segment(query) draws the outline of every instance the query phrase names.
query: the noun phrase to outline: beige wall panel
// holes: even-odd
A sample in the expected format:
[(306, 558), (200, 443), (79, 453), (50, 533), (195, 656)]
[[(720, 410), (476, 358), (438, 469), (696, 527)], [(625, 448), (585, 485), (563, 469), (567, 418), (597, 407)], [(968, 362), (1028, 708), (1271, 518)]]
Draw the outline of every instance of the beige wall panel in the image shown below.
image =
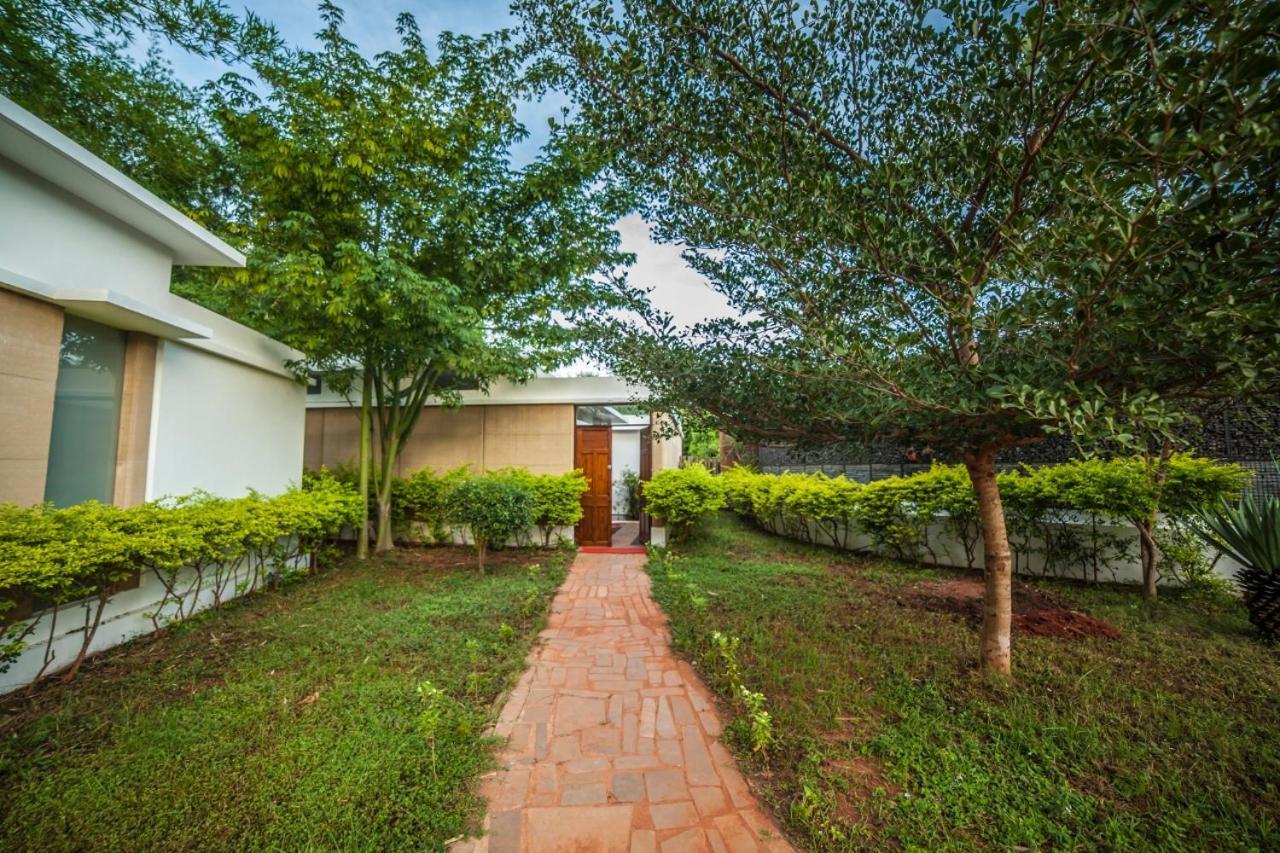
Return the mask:
[(490, 470), (511, 466), (524, 467), (535, 473), (562, 473), (572, 469), (574, 457), (574, 406), (568, 404), (556, 405), (486, 406), (484, 442), (484, 469)]
[(155, 383), (157, 340), (154, 336), (130, 331), (126, 345), (113, 503), (126, 508), (142, 503), (146, 500), (147, 467)]
[(359, 447), (359, 411), (348, 408), (313, 410), (307, 411), (308, 427), (305, 440), (304, 457), (310, 466), (313, 453), (311, 443), (313, 436), (310, 426), (312, 414), (322, 413), (322, 429), (317, 434), (320, 438), (320, 448), (316, 453), (319, 463), (331, 468), (343, 465), (353, 465), (358, 461)]
[(655, 474), (662, 470), (669, 468), (678, 468), (682, 457), (682, 438), (678, 435), (665, 439), (656, 437), (662, 428), (670, 424), (669, 416), (654, 412), (651, 416), (651, 424), (653, 431), (652, 473)]
[(323, 450), (324, 446), (324, 424), (326, 409), (310, 409), (306, 411), (304, 433), (304, 468), (309, 470), (318, 469), (324, 462)]
[(63, 309), (5, 290), (0, 290), (0, 501), (29, 505), (43, 501), (63, 320)]
[(468, 463), (477, 474), (483, 469), (484, 427), (489, 407), (464, 406), (456, 409), (428, 408), (424, 410), (400, 458), (399, 473), (410, 474), (427, 466), (439, 473)]
[[(439, 472), (469, 464), (477, 472), (512, 466), (525, 467), (536, 473), (562, 473), (573, 468), (574, 436), (574, 406), (567, 404), (468, 406), (452, 409), (426, 408), (402, 454), (397, 472), (404, 476), (428, 466)], [(307, 467), (355, 462), (358, 448), (358, 413), (348, 409), (329, 408), (308, 410), (305, 455)]]

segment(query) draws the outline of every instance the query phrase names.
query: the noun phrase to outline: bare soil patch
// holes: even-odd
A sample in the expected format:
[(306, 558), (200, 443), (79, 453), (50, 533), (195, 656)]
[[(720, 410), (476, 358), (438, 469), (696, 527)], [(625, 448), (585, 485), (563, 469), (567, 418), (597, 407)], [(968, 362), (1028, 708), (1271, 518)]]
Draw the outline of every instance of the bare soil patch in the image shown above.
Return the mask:
[[(1025, 634), (1066, 639), (1093, 637), (1117, 639), (1121, 636), (1120, 630), (1107, 622), (1070, 607), (1060, 598), (1015, 580), (1013, 584), (1013, 631)], [(981, 622), (984, 585), (981, 578), (965, 577), (938, 581), (925, 581), (908, 588), (898, 599), (901, 605), (956, 615), (975, 627)]]
[(842, 777), (848, 788), (838, 788), (832, 791), (836, 812), (842, 822), (850, 825), (863, 824), (880, 825), (875, 810), (868, 806), (878, 791), (889, 798), (897, 797), (901, 792), (900, 788), (885, 779), (883, 764), (871, 758), (858, 757), (850, 759), (832, 759), (824, 763), (824, 768), (827, 772)]

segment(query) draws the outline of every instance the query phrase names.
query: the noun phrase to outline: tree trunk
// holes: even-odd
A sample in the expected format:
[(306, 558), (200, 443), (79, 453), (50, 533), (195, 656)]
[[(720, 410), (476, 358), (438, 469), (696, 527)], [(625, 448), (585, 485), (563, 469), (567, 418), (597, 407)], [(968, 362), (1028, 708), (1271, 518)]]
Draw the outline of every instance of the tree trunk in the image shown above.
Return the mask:
[(984, 671), (1006, 675), (1011, 674), (1012, 562), (1003, 509), (995, 473), (993, 449), (986, 448), (964, 455), (964, 462), (976, 494), (984, 542), (985, 572), (985, 591), (981, 637), (981, 666)]
[[(1173, 449), (1172, 442), (1166, 436), (1162, 442), (1161, 454), (1154, 471), (1150, 474), (1155, 503), (1155, 508), (1150, 516), (1137, 524), (1140, 541), (1141, 561), (1143, 576), (1143, 598), (1148, 601), (1156, 601), (1159, 557), (1159, 550), (1154, 534), (1158, 512), (1161, 505), (1163, 488), (1167, 477)], [(1152, 469), (1148, 461), (1148, 472)]]
[(1154, 518), (1141, 520), (1136, 526), (1139, 534), (1142, 572), (1143, 578), (1143, 598), (1148, 601), (1153, 601), (1157, 598), (1158, 550), (1154, 535)]
[[(96, 605), (91, 626), (87, 618), (83, 639), (77, 655), (70, 667), (61, 677), (61, 682), (65, 684), (71, 682), (77, 675), (86, 657), (98, 629), (106, 605), (110, 599), (110, 595), (100, 590), (96, 598)], [(86, 603), (86, 608), (90, 605)]]
[(377, 536), (375, 550), (380, 553), (393, 550), (395, 546), (391, 520), (391, 501), (380, 498), (377, 502), (378, 516)]
[(368, 559), (370, 526), (369, 507), (369, 487), (371, 460), (371, 419), (370, 400), (372, 393), (372, 376), (366, 365), (363, 377), (360, 419), (359, 476), (359, 488), (362, 511), (361, 526), (357, 536), (357, 557), (361, 560)]
[(381, 553), (393, 550), (395, 546), (392, 523), (392, 490), (394, 481), (395, 463), (398, 454), (397, 429), (393, 424), (390, 433), (383, 444), (380, 465), (379, 483), (376, 489), (377, 497), (378, 520), (376, 551)]

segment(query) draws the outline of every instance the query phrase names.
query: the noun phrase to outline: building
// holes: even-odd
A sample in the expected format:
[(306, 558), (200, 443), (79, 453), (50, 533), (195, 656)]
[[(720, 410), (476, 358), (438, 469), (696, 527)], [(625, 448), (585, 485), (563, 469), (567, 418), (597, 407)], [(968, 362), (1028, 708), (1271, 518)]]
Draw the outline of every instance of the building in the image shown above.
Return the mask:
[[(562, 473), (580, 467), (592, 485), (583, 500), (585, 516), (576, 531), (577, 543), (586, 546), (630, 545), (649, 541), (647, 519), (627, 519), (623, 474), (630, 469), (644, 480), (661, 469), (680, 465), (681, 445), (679, 438), (663, 439), (654, 432), (658, 416), (632, 403), (645, 392), (614, 377), (543, 377), (524, 383), (496, 382), (487, 391), (461, 390), (463, 405), (455, 408), (428, 405), (400, 456), (397, 473), (403, 476), (427, 467), (440, 472), (465, 465), (477, 473), (521, 466), (535, 473)], [(357, 459), (359, 434), (358, 397), (347, 398), (314, 380), (308, 390), (305, 462), (309, 469), (353, 464)]]
[[(92, 499), (124, 506), (199, 489), (230, 498), (255, 490), (275, 495), (301, 479), (306, 389), (283, 365), (300, 353), (169, 292), (174, 265), (242, 267), (244, 256), (109, 165), (12, 102), (0, 96), (0, 501), (32, 506), (46, 500), (61, 507)], [(30, 618), (38, 623), (30, 646), (0, 678), (0, 694), (27, 684), (49, 659), (55, 671), (74, 658), (80, 643), (81, 607), (73, 602), (58, 609), (35, 609)], [(120, 588), (108, 605), (90, 649), (93, 653), (154, 629), (150, 615), (165, 595), (159, 579), (147, 574)]]
[(244, 256), (97, 157), (7, 99), (0, 97), (0, 501), (29, 505), (47, 500), (62, 506), (93, 499), (125, 506), (200, 489), (224, 496), (243, 496), (250, 488), (276, 494), (298, 480), (302, 465), (305, 389), (283, 365), (298, 354), (278, 342), (169, 292), (174, 265), (242, 267)]

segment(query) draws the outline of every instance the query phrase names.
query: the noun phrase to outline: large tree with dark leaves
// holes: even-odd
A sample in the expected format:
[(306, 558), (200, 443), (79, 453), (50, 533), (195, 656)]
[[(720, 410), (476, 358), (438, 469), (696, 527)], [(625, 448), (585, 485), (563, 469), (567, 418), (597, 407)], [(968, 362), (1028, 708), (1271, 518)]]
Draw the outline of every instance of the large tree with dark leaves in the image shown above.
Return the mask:
[(1238, 394), (1274, 380), (1280, 319), (1277, 279), (1277, 2), (948, 2), (673, 0), (520, 0), (516, 5), (547, 74), (574, 94), (582, 120), (615, 155), (616, 174), (645, 194), (644, 212), (663, 237), (688, 244), (688, 258), (743, 315), (684, 331), (637, 300), (641, 321), (603, 323), (599, 351), (617, 370), (648, 385), (662, 402), (709, 412), (737, 436), (803, 442), (906, 436), (953, 453), (966, 464), (977, 495), (985, 544), (986, 593), (981, 658), (986, 670), (1010, 671), (1011, 560), (994, 466), (1000, 451), (1061, 430), (1123, 442), (1176, 431), (1190, 399)]
[(407, 13), (398, 19), (399, 49), (368, 58), (343, 36), (341, 10), (324, 2), (317, 49), (291, 49), (253, 66), (260, 84), (228, 76), (215, 94), (216, 112), (240, 186), (231, 234), (249, 253), (247, 270), (227, 272), (193, 296), (224, 309), (308, 354), (304, 365), (361, 390), (361, 483), (372, 478), (378, 513), (377, 548), (392, 548), (391, 493), (396, 463), (428, 400), (460, 402), (449, 380), (461, 376), (485, 388), (494, 378), (522, 379), (565, 362), (576, 354), (572, 316), (615, 304), (614, 290), (597, 280), (625, 261), (612, 226), (627, 200), (595, 179), (599, 166), (590, 149), (570, 142), (568, 127), (557, 130), (536, 161), (520, 169), (510, 164), (510, 147), (526, 135), (514, 112), (524, 90), (520, 60), (504, 31), (478, 38), (444, 34), (432, 52)]
[(161, 49), (171, 47), (227, 68), (249, 55), (268, 55), (279, 46), (274, 29), (249, 12), (238, 18), (217, 0), (3, 0), (0, 4), (0, 91), (194, 218), (214, 227), (235, 180), (221, 156), (217, 131), (203, 106), (201, 92), (179, 81)]

